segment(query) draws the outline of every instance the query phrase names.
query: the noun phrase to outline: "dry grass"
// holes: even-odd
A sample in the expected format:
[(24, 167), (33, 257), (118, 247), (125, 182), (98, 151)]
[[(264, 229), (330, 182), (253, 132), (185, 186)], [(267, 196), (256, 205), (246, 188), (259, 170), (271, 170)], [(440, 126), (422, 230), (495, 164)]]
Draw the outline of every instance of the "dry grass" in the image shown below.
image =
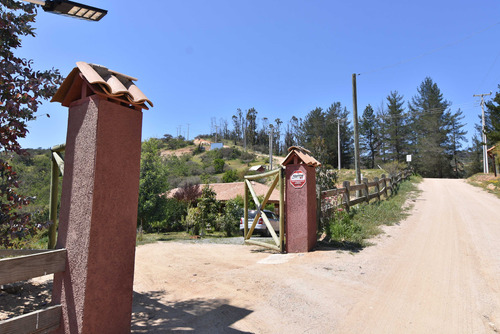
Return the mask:
[(467, 178), (467, 182), (475, 186), (481, 187), (489, 192), (494, 194), (500, 198), (500, 175), (496, 177), (492, 174), (479, 173)]

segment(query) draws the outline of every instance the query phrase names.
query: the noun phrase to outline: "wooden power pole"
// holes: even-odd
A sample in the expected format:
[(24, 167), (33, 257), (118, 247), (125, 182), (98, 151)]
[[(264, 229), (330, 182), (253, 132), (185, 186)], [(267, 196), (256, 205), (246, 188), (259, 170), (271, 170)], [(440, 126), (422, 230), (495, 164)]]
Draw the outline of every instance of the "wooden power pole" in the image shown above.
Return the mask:
[(356, 73), (353, 73), (352, 76), (353, 103), (353, 115), (354, 133), (355, 155), (354, 153), (355, 162), (356, 184), (361, 184), (361, 178), (359, 152), (359, 130), (358, 123), (357, 104), (357, 100), (356, 77)]

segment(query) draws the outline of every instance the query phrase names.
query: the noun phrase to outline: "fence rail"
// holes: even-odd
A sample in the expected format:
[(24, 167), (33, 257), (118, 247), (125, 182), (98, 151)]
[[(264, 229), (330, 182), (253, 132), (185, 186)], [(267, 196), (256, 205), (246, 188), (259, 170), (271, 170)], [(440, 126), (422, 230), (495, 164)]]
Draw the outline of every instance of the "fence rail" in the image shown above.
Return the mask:
[[(339, 206), (344, 206), (348, 211), (351, 206), (365, 202), (368, 202), (372, 199), (376, 198), (379, 200), (382, 195), (388, 196), (388, 190), (390, 190), (392, 195), (396, 191), (398, 186), (403, 180), (408, 179), (412, 172), (408, 170), (406, 170), (397, 174), (387, 177), (383, 174), (381, 178), (376, 178), (371, 182), (364, 178), (361, 184), (351, 185), (349, 181), (343, 181), (343, 187), (324, 191), (322, 191), (320, 196), (321, 212)], [(342, 195), (340, 203), (336, 200)]]
[[(59, 249), (40, 252), (41, 251), (22, 250), (18, 251), (14, 250), (0, 250), (0, 257), (18, 255), (22, 255), (16, 257), (0, 259), (0, 284), (7, 284), (32, 278), (64, 271), (66, 264), (66, 249)], [(54, 305), (43, 309), (0, 321), (0, 334), (43, 333), (58, 328), (61, 320), (61, 305)]]

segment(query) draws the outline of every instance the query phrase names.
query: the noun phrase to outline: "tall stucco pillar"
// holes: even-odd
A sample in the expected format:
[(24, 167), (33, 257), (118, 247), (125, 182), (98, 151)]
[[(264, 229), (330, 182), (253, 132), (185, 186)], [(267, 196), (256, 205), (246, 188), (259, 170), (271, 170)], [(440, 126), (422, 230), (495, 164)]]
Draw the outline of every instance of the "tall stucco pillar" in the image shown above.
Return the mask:
[(56, 248), (67, 248), (67, 271), (54, 275), (53, 302), (63, 304), (63, 324), (60, 328), (59, 333), (129, 333), (131, 318), (138, 196), (140, 165), (142, 112), (107, 100), (95, 95), (71, 103), (69, 114), (58, 238)]

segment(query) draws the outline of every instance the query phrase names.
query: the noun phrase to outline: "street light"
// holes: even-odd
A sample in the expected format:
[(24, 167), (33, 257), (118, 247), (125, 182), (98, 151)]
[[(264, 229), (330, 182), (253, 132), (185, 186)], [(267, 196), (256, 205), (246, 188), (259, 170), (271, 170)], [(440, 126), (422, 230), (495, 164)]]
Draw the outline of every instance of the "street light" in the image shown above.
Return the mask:
[(40, 0), (25, 0), (25, 1), (36, 4), (42, 6), (43, 10), (47, 12), (52, 12), (56, 14), (64, 15), (86, 20), (93, 21), (98, 21), (107, 14), (107, 10), (105, 10), (90, 6), (71, 1), (63, 0), (50, 0), (46, 1)]

